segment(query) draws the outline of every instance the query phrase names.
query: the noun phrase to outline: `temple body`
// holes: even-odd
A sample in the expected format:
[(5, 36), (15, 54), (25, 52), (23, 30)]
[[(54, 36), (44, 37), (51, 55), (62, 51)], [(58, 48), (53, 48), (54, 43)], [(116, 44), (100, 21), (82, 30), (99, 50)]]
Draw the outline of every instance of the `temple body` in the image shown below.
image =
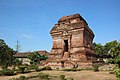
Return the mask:
[(79, 14), (76, 14), (68, 16), (63, 16), (63, 17), (59, 19), (58, 23), (56, 24), (55, 25), (50, 32), (51, 35), (53, 40), (53, 44), (52, 49), (50, 53), (50, 58), (48, 63), (46, 64), (53, 67), (63, 67), (61, 68), (68, 67), (87, 67), (91, 66), (94, 59), (94, 52), (92, 48), (93, 48), (92, 45), (93, 40), (94, 36), (94, 34), (90, 28), (89, 28), (87, 23)]

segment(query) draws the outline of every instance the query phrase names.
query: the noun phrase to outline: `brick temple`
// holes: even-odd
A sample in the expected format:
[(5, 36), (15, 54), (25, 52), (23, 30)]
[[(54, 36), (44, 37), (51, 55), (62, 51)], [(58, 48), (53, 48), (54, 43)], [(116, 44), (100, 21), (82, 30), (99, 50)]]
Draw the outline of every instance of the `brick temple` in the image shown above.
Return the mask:
[(53, 44), (52, 49), (50, 53), (50, 59), (49, 57), (47, 64), (45, 65), (48, 65), (52, 67), (64, 68), (68, 67), (67, 68), (75, 67), (77, 68), (84, 67), (88, 67), (92, 66), (92, 65), (94, 58), (94, 52), (92, 48), (93, 48), (92, 45), (93, 40), (94, 36), (94, 34), (90, 28), (89, 27), (87, 23), (82, 17), (80, 14), (73, 14), (75, 15), (64, 16), (59, 19), (57, 24), (55, 24), (55, 25), (50, 32), (51, 35), (53, 40)]

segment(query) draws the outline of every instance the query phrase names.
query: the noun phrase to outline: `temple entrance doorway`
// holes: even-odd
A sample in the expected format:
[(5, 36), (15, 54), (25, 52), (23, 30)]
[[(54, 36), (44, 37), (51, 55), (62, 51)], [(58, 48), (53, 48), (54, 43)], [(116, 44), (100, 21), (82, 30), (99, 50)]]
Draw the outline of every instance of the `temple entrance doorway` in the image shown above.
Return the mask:
[(64, 40), (64, 52), (68, 52), (68, 40)]

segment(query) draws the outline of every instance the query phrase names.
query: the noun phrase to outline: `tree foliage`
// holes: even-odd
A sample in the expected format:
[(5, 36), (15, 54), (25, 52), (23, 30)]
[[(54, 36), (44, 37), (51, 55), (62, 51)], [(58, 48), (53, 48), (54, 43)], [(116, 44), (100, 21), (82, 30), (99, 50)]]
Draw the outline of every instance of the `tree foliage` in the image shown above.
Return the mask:
[(36, 63), (40, 63), (41, 60), (47, 60), (45, 59), (49, 58), (44, 55), (40, 55), (38, 52), (34, 52), (36, 53), (33, 53), (29, 55), (28, 54), (28, 58), (31, 60), (31, 64)]
[(111, 55), (113, 55), (111, 53), (112, 49), (116, 47), (116, 45), (118, 45), (120, 43), (115, 40), (110, 42), (109, 42), (104, 45), (104, 53)]
[(114, 41), (108, 42), (104, 45), (99, 44), (95, 43), (93, 44), (94, 46), (95, 53), (100, 56), (106, 55), (110, 55), (111, 56), (111, 60), (110, 58), (109, 63), (116, 64), (118, 64), (119, 68), (120, 66), (120, 42), (119, 42), (115, 40)]
[(7, 66), (12, 64), (14, 59), (13, 55), (15, 54), (15, 51), (8, 46), (4, 41), (5, 40), (0, 39), (0, 65), (3, 65), (7, 67)]
[(95, 53), (100, 56), (104, 54), (104, 46), (101, 44), (100, 43), (98, 44), (94, 42), (93, 45)]
[(109, 60), (109, 63), (118, 64), (119, 69), (120, 67), (120, 43), (119, 43), (113, 47), (110, 52), (110, 54), (112, 57), (113, 58)]

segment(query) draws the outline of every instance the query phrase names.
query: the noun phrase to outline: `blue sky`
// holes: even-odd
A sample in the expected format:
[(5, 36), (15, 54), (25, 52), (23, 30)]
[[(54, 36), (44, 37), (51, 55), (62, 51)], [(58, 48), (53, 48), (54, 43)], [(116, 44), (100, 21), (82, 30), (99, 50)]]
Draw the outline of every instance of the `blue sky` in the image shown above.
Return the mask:
[(50, 31), (54, 25), (55, 24), (56, 24), (60, 17), (64, 16), (79, 13), (87, 22), (89, 26), (93, 31), (95, 35), (94, 42), (99, 43), (105, 44), (107, 42), (114, 40), (120, 40), (120, 0), (0, 0), (0, 38), (5, 40), (5, 41), (11, 48), (15, 49), (16, 47), (17, 40), (19, 41), (20, 49), (21, 52), (41, 50), (45, 50), (50, 51), (52, 47), (52, 39), (50, 35)]

